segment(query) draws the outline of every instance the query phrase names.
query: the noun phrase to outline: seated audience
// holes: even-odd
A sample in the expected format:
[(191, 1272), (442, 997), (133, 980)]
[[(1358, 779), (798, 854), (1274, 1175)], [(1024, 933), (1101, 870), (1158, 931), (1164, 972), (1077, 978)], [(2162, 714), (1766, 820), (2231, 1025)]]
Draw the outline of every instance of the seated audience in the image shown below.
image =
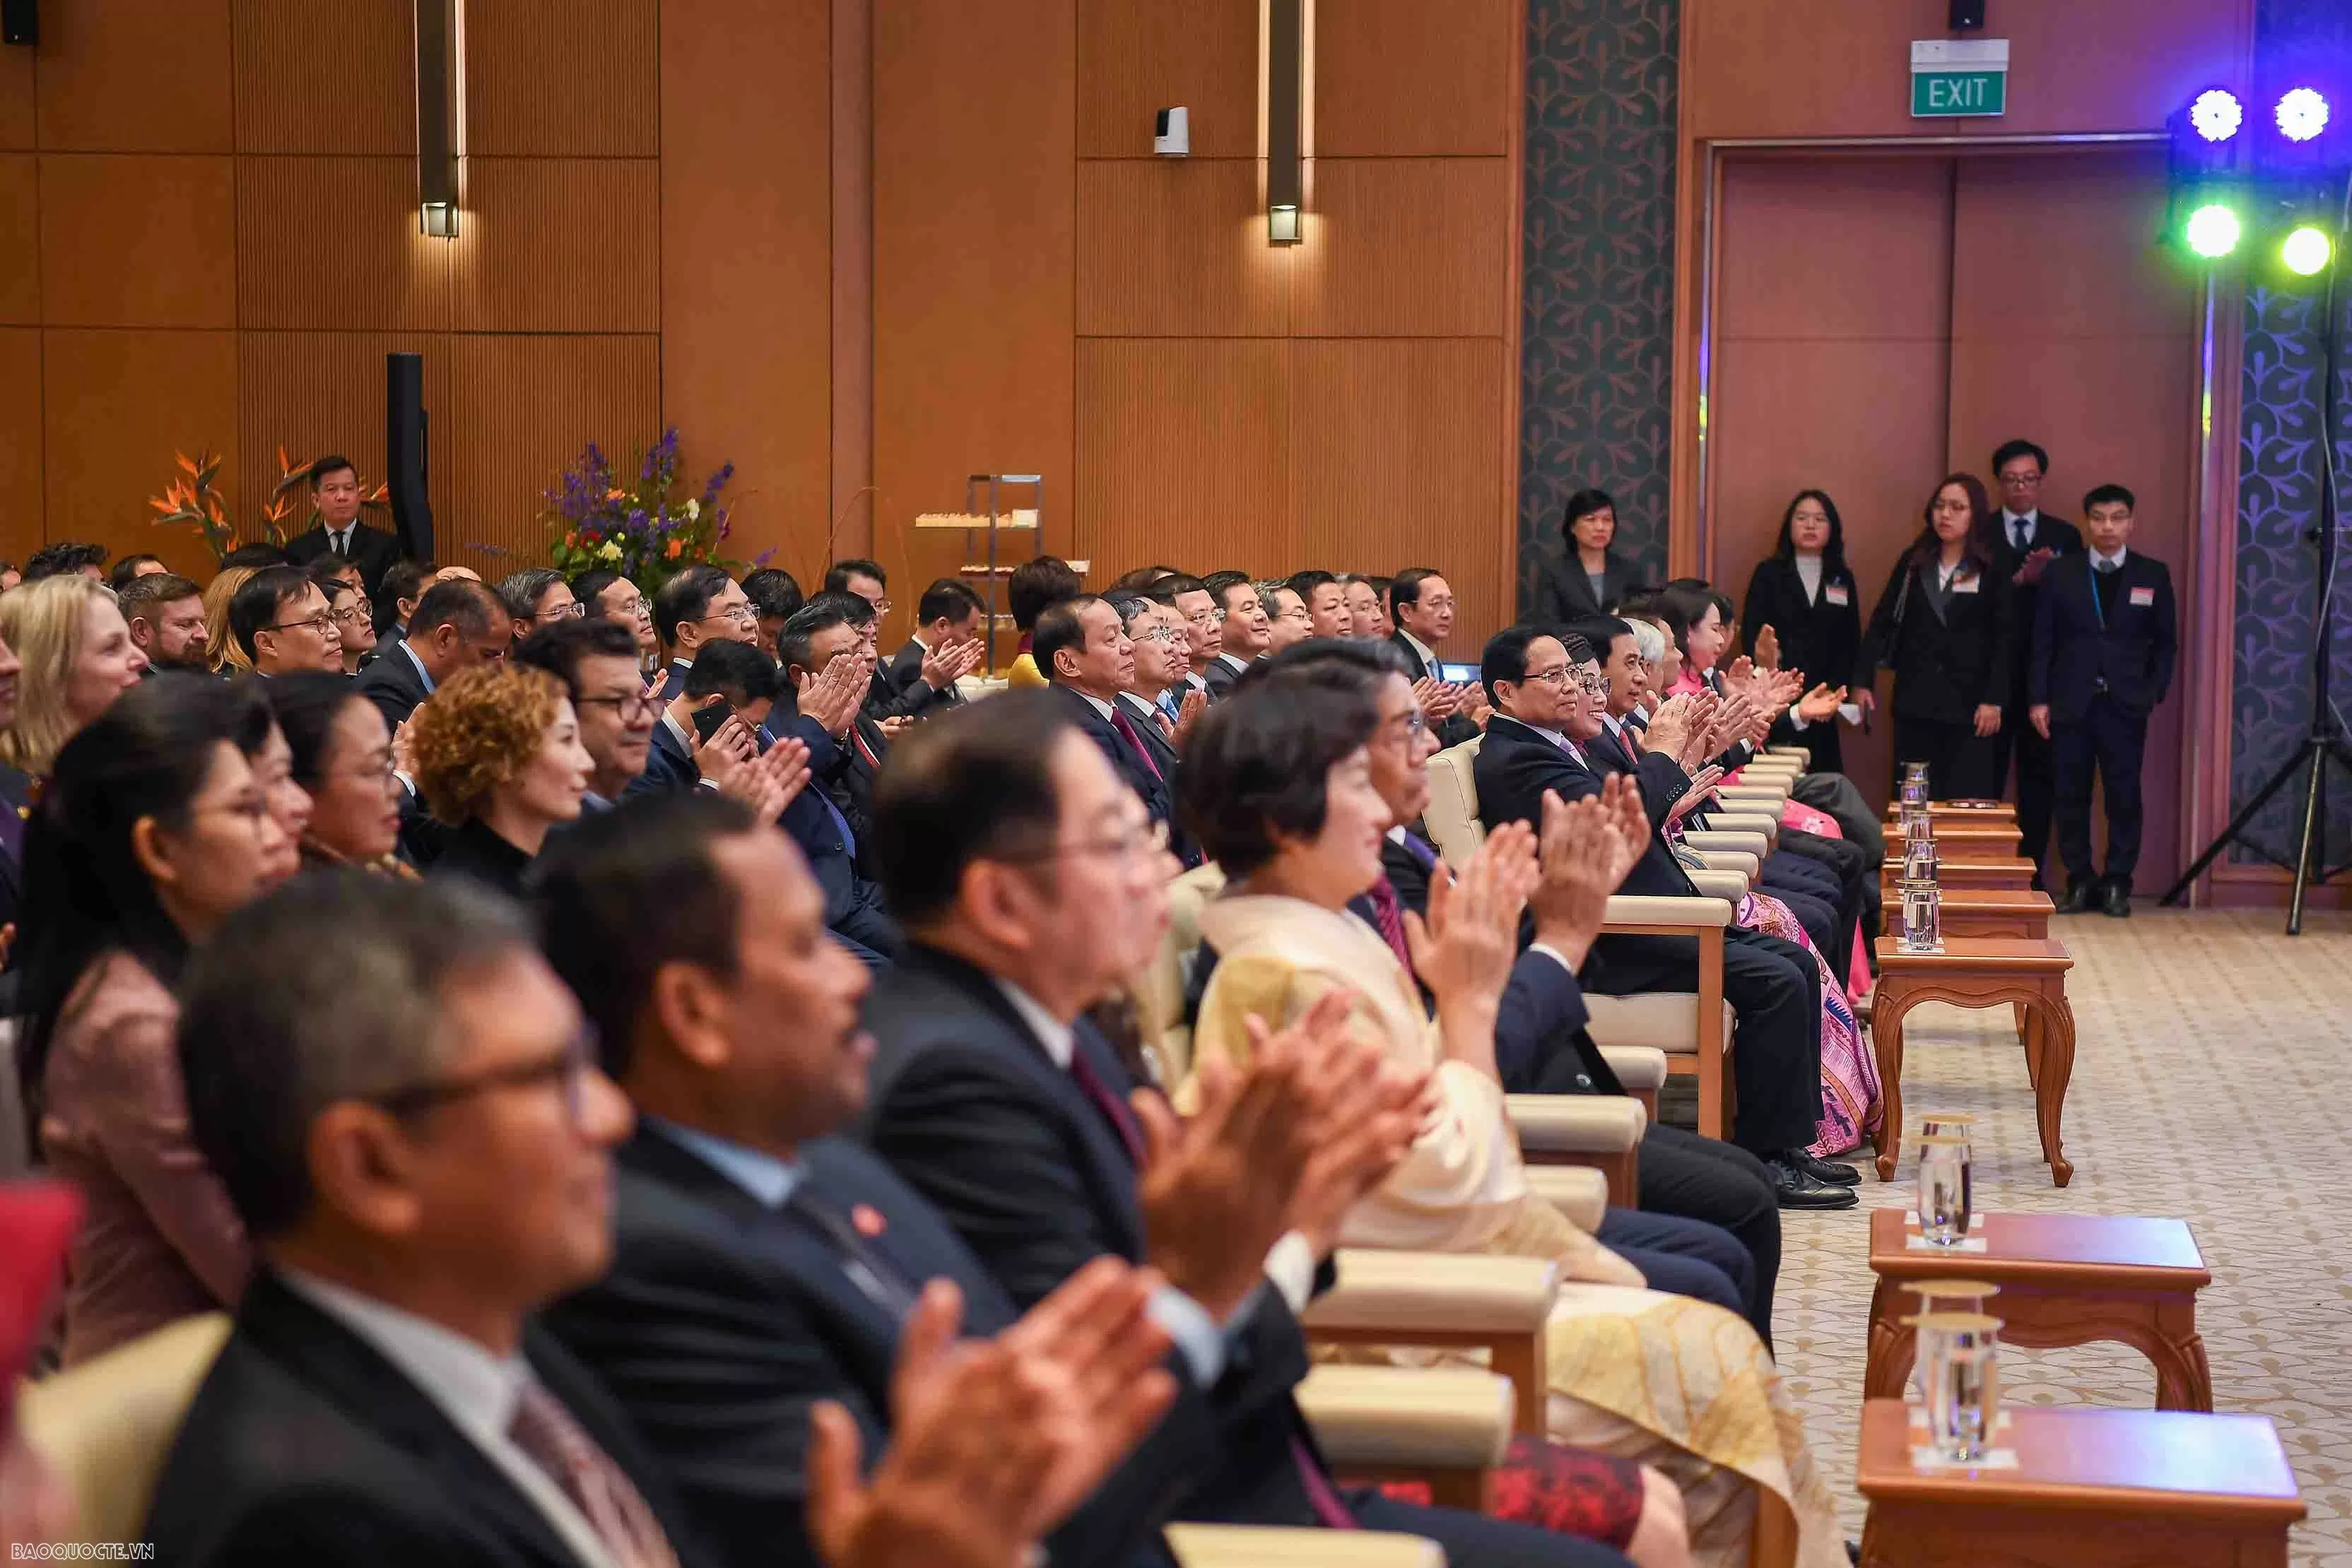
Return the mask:
[(299, 564), (292, 560), (287, 548), (262, 541), (238, 544), (220, 559), (222, 570), (243, 569), (257, 570), (269, 567)]
[(372, 605), (353, 580), (357, 574), (352, 562), (343, 562), (340, 570), (323, 570), (314, 567), (310, 578), (326, 600), (331, 619), (334, 622), (340, 644), (341, 671), (346, 676), (355, 675), (376, 644)]
[(15, 719), (0, 736), (0, 763), (33, 779), (46, 775), (64, 744), (142, 680), (147, 659), (133, 643), (111, 590), (77, 571), (28, 583), (0, 595), (0, 642), (12, 650), (21, 666), (14, 684), (16, 701)]
[(262, 569), (238, 590), (230, 605), (230, 632), (249, 662), (254, 674), (267, 677), (301, 670), (341, 673), (343, 669), (340, 635), (326, 598), (306, 571), (291, 566)]
[[(1141, 1093), (1086, 1012), (1151, 961), (1166, 921), (1163, 889), (1171, 867), (1139, 803), (1058, 700), (1017, 691), (940, 717), (906, 737), (876, 802), (886, 883), (912, 937), (906, 958), (866, 1004), (876, 1045), (863, 1123), (865, 1141), (953, 1228), (1019, 1311), (1031, 1309), (1097, 1257), (1150, 1263), (1170, 1282), (1154, 1314), (1179, 1342), (1177, 1401), (1155, 1440), (1202, 1444), (1179, 1517), (1227, 1522), (1400, 1530), (1440, 1542), (1456, 1568), (1510, 1563), (1600, 1563), (1616, 1560), (1607, 1549), (1476, 1514), (1402, 1505), (1374, 1493), (1341, 1495), (1309, 1441), (1291, 1392), (1308, 1364), (1296, 1318), (1342, 1216), (1387, 1173), (1399, 1149), (1384, 1131), (1345, 1162), (1333, 1142), (1379, 1121), (1414, 1127), (1423, 1080), (1370, 1067), (1340, 1074), (1345, 1084), (1379, 1087), (1381, 1107), (1412, 1114), (1371, 1117), (1278, 1088), (1275, 1051), (1211, 1090), (1212, 1110), (1179, 1125), (1156, 1095)], [(1245, 1128), (1223, 1113), (1236, 1094), (1265, 1094), (1265, 1112)], [(1356, 1050), (1317, 1032), (1318, 1051)], [(1308, 1147), (1333, 1156), (1305, 1166)]]
[(175, 672), (127, 694), (67, 743), (26, 832), (23, 952), (25, 1030), (17, 1067), (47, 1165), (80, 1189), (89, 1208), (69, 1260), (61, 1355), (72, 1365), (177, 1319), (236, 1302), (249, 1268), (244, 1233), (205, 1159), (186, 1138), (184, 1079), (173, 1041), (180, 1010), (173, 994), (189, 951), (291, 867), (290, 849), (251, 762), (276, 730), (257, 692)]
[(1455, 619), (1455, 598), (1448, 581), (1433, 569), (1410, 568), (1391, 580), (1388, 594), (1394, 629), (1389, 643), (1402, 651), (1425, 718), (1434, 726), (1440, 747), (1464, 743), (1480, 731), (1489, 710), (1477, 688), (1465, 689), (1442, 680), (1438, 647), (1452, 636)]
[(1215, 572), (1204, 580), (1219, 614), (1220, 649), (1208, 665), (1199, 671), (1213, 696), (1222, 696), (1252, 662), (1265, 655), (1272, 643), (1268, 610), (1260, 598), (1257, 585), (1241, 571)]
[(2011, 695), (2013, 606), (2011, 583), (1994, 566), (1999, 534), (1983, 485), (1972, 476), (1956, 473), (1940, 483), (1926, 507), (1926, 525), (1913, 545), (1896, 562), (1870, 619), (1855, 678), (1857, 689), (1868, 691), (1881, 667), (1893, 670), (1895, 779), (1911, 761), (1927, 763), (1932, 797), (1939, 800), (1997, 797), (2003, 784), (1995, 768), (1994, 743)]
[(124, 557), (116, 562), (107, 576), (108, 584), (120, 595), (138, 577), (154, 574), (168, 574), (170, 570), (159, 556), (142, 553)]
[(318, 523), (289, 542), (284, 552), (289, 563), (303, 567), (330, 557), (354, 560), (362, 570), (365, 591), (372, 597), (380, 588), (384, 575), (400, 556), (400, 545), (394, 533), (366, 525), (361, 518), (366, 502), (355, 466), (342, 455), (325, 455), (312, 463), (308, 482)]
[(1573, 493), (1562, 507), (1560, 555), (1538, 554), (1533, 591), (1527, 600), (1530, 623), (1559, 623), (1615, 610), (1637, 580), (1633, 565), (1612, 549), (1617, 524), (1612, 499), (1605, 491), (1591, 487)]
[[(1833, 502), (1823, 490), (1801, 490), (1786, 509), (1774, 554), (1756, 566), (1740, 614), (1750, 653), (1764, 665), (1768, 634), (1777, 650), (1772, 667), (1801, 672), (1808, 688), (1827, 684), (1843, 700), (1860, 653), (1862, 626), (1858, 584), (1845, 560), (1842, 521)], [(1841, 722), (1835, 714), (1816, 722), (1793, 710), (1774, 726), (1773, 743), (1805, 747), (1812, 771), (1843, 772)], [(1872, 706), (1866, 686), (1853, 699), (1858, 708)]]
[(417, 791), (436, 821), (452, 831), (429, 869), (433, 875), (467, 876), (509, 894), (519, 894), (524, 872), (555, 826), (577, 820), (593, 770), (563, 683), (544, 671), (499, 660), (457, 672), (416, 710), (409, 732)]
[(107, 579), (105, 566), (108, 551), (100, 545), (73, 541), (59, 541), (43, 547), (29, 557), (23, 570), (23, 580), (29, 582), (63, 575), (79, 574), (103, 586)]
[(304, 868), (353, 865), (386, 875), (413, 876), (416, 873), (395, 855), (404, 796), (394, 773), (390, 733), (379, 710), (347, 682), (321, 674), (302, 673), (276, 679), (260, 688), (274, 715), (287, 747), (290, 779), (307, 795), (310, 813), (297, 847)]
[(1362, 574), (1348, 573), (1340, 576), (1339, 580), (1345, 598), (1350, 623), (1350, 635), (1358, 640), (1386, 641), (1394, 630), (1385, 612), (1384, 591), (1388, 580)]
[[(1726, 1568), (1748, 1563), (1758, 1484), (1773, 1490), (1798, 1521), (1801, 1562), (1834, 1563), (1843, 1556), (1832, 1501), (1816, 1472), (1769, 1351), (1735, 1312), (1745, 1304), (1730, 1281), (1694, 1253), (1711, 1228), (1621, 1214), (1629, 1241), (1654, 1238), (1685, 1249), (1621, 1257), (1528, 1188), (1496, 1063), (1496, 1014), (1513, 967), (1524, 900), (1540, 876), (1530, 827), (1504, 822), (1451, 883), (1433, 886), (1427, 922), (1397, 918), (1394, 946), (1349, 906), (1379, 885), (1390, 810), (1373, 781), (1370, 747), (1381, 735), (1381, 713), (1365, 685), (1325, 667), (1247, 683), (1202, 723), (1183, 782), (1184, 820), (1234, 881), (1201, 912), (1202, 939), (1220, 953), (1194, 1030), (1194, 1078), (1179, 1089), (1179, 1104), (1192, 1103), (1206, 1064), (1252, 1061), (1255, 1033), (1302, 1017), (1328, 997), (1343, 1000), (1349, 1035), (1404, 1071), (1427, 1075), (1439, 1100), (1402, 1164), (1340, 1222), (1341, 1244), (1419, 1251), (1511, 1254), (1556, 1261), (1565, 1279), (1603, 1288), (1564, 1291), (1552, 1313), (1549, 1436), (1639, 1458), (1670, 1475), (1683, 1493), (1696, 1559)], [(1549, 834), (1583, 890), (1561, 964), (1576, 963), (1599, 932), (1606, 898), (1647, 844), (1647, 822), (1621, 785), (1568, 806), (1545, 802)], [(1643, 1288), (1651, 1266), (1696, 1291), (1708, 1304)], [(1629, 1357), (1652, 1369), (1666, 1397), (1628, 1385), (1619, 1363)], [(1406, 739), (1414, 706), (1397, 679), (1391, 732)], [(1432, 1019), (1400, 948), (1411, 945), (1435, 1001)]]
[(958, 681), (977, 670), (985, 652), (982, 625), (984, 608), (978, 593), (960, 578), (941, 578), (926, 589), (917, 606), (915, 628), (907, 645), (878, 669), (877, 693), (887, 693), (887, 699), (866, 705), (868, 717), (921, 716), (962, 701)]
[(78, 1502), (66, 1479), (26, 1433), (15, 1391), (33, 1367), (65, 1270), (67, 1254), (83, 1215), (79, 1194), (67, 1182), (38, 1178), (14, 1180), (0, 1187), (0, 1388), (10, 1391), (0, 1395), (0, 1541), (16, 1563), (55, 1556), (58, 1543), (73, 1540)]
[(202, 674), (209, 670), (206, 622), (201, 590), (194, 581), (165, 572), (140, 574), (117, 593), (118, 608), (124, 619), (130, 641), (146, 658), (150, 673), (173, 669)]
[(402, 559), (387, 570), (373, 598), (375, 610), (379, 657), (405, 634), (406, 624), (418, 607), (424, 592), (432, 585), (432, 569), (428, 563)]
[(1006, 674), (1008, 687), (1044, 686), (1048, 679), (1033, 653), (1034, 632), (1040, 616), (1053, 605), (1076, 597), (1084, 591), (1080, 576), (1059, 558), (1042, 555), (1015, 568), (1007, 578), (1007, 605), (1018, 634), (1015, 657)]
[(649, 671), (660, 667), (660, 644), (654, 624), (650, 602), (628, 579), (617, 573), (598, 570), (583, 573), (572, 584), (576, 598), (588, 608), (589, 617), (610, 620), (630, 631), (636, 640), (642, 666)]
[(1311, 635), (1317, 637), (1348, 637), (1353, 634), (1353, 623), (1348, 607), (1345, 589), (1334, 574), (1318, 569), (1296, 572), (1287, 581), (1287, 586), (1298, 594), (1308, 613)]
[(887, 591), (887, 572), (877, 561), (860, 558), (852, 558), (835, 561), (828, 569), (820, 591), (852, 593), (866, 600), (880, 616), (887, 616), (893, 607)]
[(1144, 596), (1117, 594), (1109, 601), (1133, 649), (1132, 676), (1116, 700), (1134, 726), (1163, 778), (1175, 779), (1179, 743), (1203, 707), (1203, 699), (1188, 699), (1193, 714), (1189, 718), (1176, 695), (1185, 671), (1187, 629), (1174, 608)]
[(637, 642), (631, 629), (603, 617), (562, 619), (541, 627), (514, 652), (516, 662), (549, 671), (564, 683), (577, 719), (581, 741), (593, 763), (592, 780), (582, 809), (591, 814), (609, 810), (646, 768), (662, 703), (640, 674)]
[(24, 580), (22, 571), (13, 560), (0, 559), (0, 592), (19, 586)]
[(394, 733), (440, 685), (467, 668), (504, 659), (511, 644), (509, 616), (499, 598), (475, 580), (453, 580), (430, 586), (408, 620), (406, 635), (360, 674), (354, 689), (377, 706)]
[(498, 584), (497, 593), (510, 620), (513, 642), (521, 643), (538, 627), (558, 619), (581, 617), (585, 608), (562, 573), (547, 568), (528, 568), (510, 574)]
[[(879, 1161), (840, 1135), (865, 1103), (867, 1041), (858, 1020), (867, 971), (823, 936), (823, 894), (783, 835), (734, 804), (694, 794), (635, 801), (555, 845), (532, 877), (544, 950), (594, 1027), (604, 1066), (637, 1110), (636, 1130), (617, 1154), (614, 1260), (604, 1277), (556, 1304), (542, 1321), (614, 1393), (723, 1562), (745, 1566), (818, 1562), (808, 1493), (814, 1406), (837, 1402), (872, 1455), (893, 1446), (890, 1369), (902, 1322), (927, 1289), (957, 1292), (965, 1335), (1044, 1340), (1046, 1354), (1087, 1354), (1086, 1329), (1141, 1427), (1168, 1405), (1175, 1385), (1157, 1365), (1171, 1342), (1142, 1312), (1149, 1293), (1136, 1275), (1121, 1298), (1068, 1322), (1073, 1301), (1102, 1289), (1103, 1274), (1087, 1274), (1020, 1322), (1001, 1289), (940, 1219)], [(1100, 1489), (1051, 1542), (1055, 1562), (1118, 1562), (1156, 1528), (1172, 1477), (1164, 1459)], [(673, 916), (648, 927), (643, 911), (658, 904)]]
[(1186, 574), (1171, 572), (1145, 595), (1175, 609), (1184, 635), (1184, 666), (1176, 696), (1180, 704), (1188, 692), (1199, 692), (1205, 703), (1215, 696), (1205, 674), (1222, 653), (1223, 612), (1202, 580)]
[[(824, 726), (818, 713), (798, 707), (797, 698), (847, 659), (857, 666), (834, 674), (836, 681), (856, 682), (873, 656), (872, 637), (879, 618), (869, 601), (860, 595), (835, 591), (822, 591), (788, 622), (778, 643), (785, 690), (794, 695), (794, 708), (804, 720)], [(846, 820), (861, 875), (871, 878), (871, 800), (874, 785), (891, 746), (883, 726), (869, 716), (873, 677), (868, 674), (862, 676), (868, 697), (844, 725), (827, 730), (833, 756), (813, 770), (817, 785)]]
[(782, 568), (760, 568), (745, 575), (741, 585), (757, 620), (759, 646), (772, 659), (777, 656), (777, 641), (784, 622), (805, 603), (806, 598), (794, 578)]
[(229, 613), (236, 594), (260, 568), (253, 566), (225, 567), (205, 585), (202, 596), (205, 614), (207, 658), (213, 672), (231, 676), (252, 673), (250, 661), (231, 632)]
[(1174, 820), (1174, 779), (1117, 699), (1136, 679), (1136, 654), (1116, 609), (1101, 599), (1087, 596), (1067, 601), (1045, 613), (1037, 624), (1034, 649), (1039, 667), (1046, 672), (1072, 722), (1099, 750), (1141, 802), (1152, 824), (1165, 832)]
[(665, 701), (676, 698), (682, 687), (685, 674), (701, 648), (714, 641), (734, 641), (758, 646), (757, 616), (740, 585), (720, 567), (700, 563), (683, 570), (663, 585), (655, 597), (652, 612), (656, 631), (666, 659), (667, 673), (662, 693)]
[(1268, 622), (1268, 639), (1265, 653), (1274, 653), (1318, 634), (1303, 596), (1286, 583), (1264, 580), (1255, 585)]

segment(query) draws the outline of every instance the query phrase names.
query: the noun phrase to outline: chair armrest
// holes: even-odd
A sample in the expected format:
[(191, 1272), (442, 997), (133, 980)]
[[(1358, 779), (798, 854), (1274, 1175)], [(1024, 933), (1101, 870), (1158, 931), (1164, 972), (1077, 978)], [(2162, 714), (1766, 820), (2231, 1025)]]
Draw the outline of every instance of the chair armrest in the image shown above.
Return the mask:
[(1531, 1159), (1542, 1155), (1610, 1155), (1637, 1148), (1648, 1122), (1642, 1105), (1629, 1095), (1561, 1094), (1514, 1094), (1506, 1096), (1507, 1113), (1518, 1134), (1523, 1153)]
[(1786, 791), (1769, 785), (1754, 783), (1723, 784), (1717, 788), (1717, 799), (1727, 805), (1743, 806), (1777, 812), (1787, 800)]
[[(1748, 893), (1754, 879), (1751, 873), (1717, 868), (1711, 865), (1685, 873), (1695, 887), (1708, 897), (1736, 904)], [(1754, 857), (1741, 857), (1752, 864)]]
[(1720, 929), (1732, 924), (1732, 906), (1722, 899), (1616, 894), (1608, 898), (1603, 931), (1616, 933), (1660, 931), (1688, 933), (1709, 927)]
[[(1694, 852), (1699, 869), (1726, 877), (1736, 877), (1741, 884), (1737, 893), (1742, 894), (1758, 879), (1760, 872), (1761, 859), (1757, 853), (1741, 851), (1710, 849), (1701, 852)], [(1734, 896), (1717, 892), (1710, 892), (1709, 896)]]
[(1513, 1434), (1513, 1389), (1509, 1379), (1480, 1369), (1462, 1367), (1403, 1368), (1381, 1366), (1321, 1364), (1312, 1368), (1296, 1388), (1297, 1401), (1327, 1458), (1336, 1469), (1438, 1468), (1451, 1469), (1486, 1469), (1502, 1462)]
[(1667, 1063), (1664, 1052), (1650, 1047), (1600, 1047), (1600, 1053), (1629, 1093), (1638, 1094), (1645, 1091), (1654, 1092), (1664, 1085), (1667, 1073)]
[(1162, 1532), (1181, 1568), (1446, 1568), (1446, 1556), (1439, 1544), (1424, 1538), (1394, 1532), (1171, 1522)]
[(1759, 831), (1711, 826), (1707, 828), (1689, 830), (1684, 835), (1683, 841), (1689, 847), (1698, 850), (1720, 850), (1736, 851), (1759, 856), (1769, 852), (1770, 846), (1766, 835)]
[(1311, 1335), (1324, 1330), (1391, 1333), (1406, 1342), (1414, 1331), (1439, 1331), (1450, 1333), (1526, 1333), (1546, 1326), (1559, 1286), (1557, 1264), (1544, 1260), (1500, 1255), (1436, 1253), (1342, 1248), (1334, 1254), (1337, 1283), (1309, 1302), (1299, 1320)]
[(1572, 1166), (1528, 1166), (1527, 1177), (1531, 1194), (1550, 1204), (1569, 1220), (1589, 1234), (1596, 1231), (1602, 1219), (1610, 1195), (1605, 1178), (1590, 1167)]
[(1765, 812), (1746, 809), (1717, 811), (1710, 814), (1711, 827), (1707, 831), (1738, 832), (1763, 836), (1769, 844), (1776, 844), (1780, 824), (1777, 812)]

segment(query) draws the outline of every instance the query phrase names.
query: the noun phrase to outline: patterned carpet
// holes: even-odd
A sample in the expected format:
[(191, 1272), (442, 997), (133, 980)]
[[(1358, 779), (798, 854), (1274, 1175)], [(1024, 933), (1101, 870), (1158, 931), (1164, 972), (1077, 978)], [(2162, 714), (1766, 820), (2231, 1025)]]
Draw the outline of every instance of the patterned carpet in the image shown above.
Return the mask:
[[(2299, 939), (2283, 936), (2283, 913), (2162, 913), (2143, 901), (2128, 924), (2089, 915), (2053, 923), (2078, 961), (2069, 984), (2080, 1035), (2065, 1119), (2065, 1150), (2077, 1167), (2070, 1188), (2054, 1189), (2040, 1159), (2032, 1095), (2007, 1010), (1968, 1012), (1938, 1005), (1915, 1009), (1906, 1020), (1906, 1105), (1934, 1108), (1976, 1112), (1976, 1192), (1984, 1209), (2177, 1216), (2190, 1222), (2214, 1278), (2199, 1309), (2219, 1409), (2259, 1413), (2276, 1421), (2311, 1514), (2295, 1532), (2293, 1562), (2304, 1568), (2352, 1568), (2352, 1247), (2322, 1202), (2327, 1182), (2352, 1179), (2352, 1119), (2346, 1115), (2347, 1019), (2352, 1019), (2352, 920), (2314, 915)], [(1897, 1182), (1882, 1187), (1865, 1168), (1863, 1206), (1843, 1214), (1789, 1214), (1775, 1339), (1823, 1469), (1839, 1490), (1850, 1532), (1859, 1534), (1864, 1509), (1853, 1491), (1853, 1448), (1872, 1278), (1866, 1264), (1868, 1211), (1907, 1204), (1908, 1154)], [(2152, 1406), (2154, 1375), (2145, 1360), (2118, 1345), (2048, 1352), (2003, 1349), (2005, 1396), (2040, 1404)]]

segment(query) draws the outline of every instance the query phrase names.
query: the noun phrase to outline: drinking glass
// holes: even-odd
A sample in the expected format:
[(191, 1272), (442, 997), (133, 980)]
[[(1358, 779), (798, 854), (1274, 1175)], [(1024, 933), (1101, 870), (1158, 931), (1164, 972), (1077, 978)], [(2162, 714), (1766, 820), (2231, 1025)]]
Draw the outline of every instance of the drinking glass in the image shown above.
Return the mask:
[(1920, 1361), (1929, 1447), (1944, 1460), (1965, 1463), (1985, 1459), (1999, 1410), (1998, 1319), (1980, 1313), (1936, 1312), (1922, 1315), (1917, 1325), (1924, 1351), (1931, 1337), (1935, 1343), (1934, 1355), (1921, 1354)]
[(1902, 889), (1904, 926), (1903, 947), (1905, 952), (1926, 954), (1943, 952), (1940, 937), (1940, 890), (1933, 880), (1916, 882), (1906, 879)]
[(1964, 1139), (1947, 1134), (1921, 1137), (1916, 1179), (1917, 1209), (1923, 1239), (1933, 1247), (1954, 1247), (1966, 1239), (1971, 1219), (1969, 1199), (1972, 1196), (1969, 1146)]
[(1928, 1138), (1955, 1137), (1959, 1143), (1962, 1176), (1961, 1207), (1966, 1213), (1973, 1216), (1972, 1186), (1972, 1129), (1978, 1119), (1973, 1113), (1931, 1111), (1922, 1115), (1922, 1135)]

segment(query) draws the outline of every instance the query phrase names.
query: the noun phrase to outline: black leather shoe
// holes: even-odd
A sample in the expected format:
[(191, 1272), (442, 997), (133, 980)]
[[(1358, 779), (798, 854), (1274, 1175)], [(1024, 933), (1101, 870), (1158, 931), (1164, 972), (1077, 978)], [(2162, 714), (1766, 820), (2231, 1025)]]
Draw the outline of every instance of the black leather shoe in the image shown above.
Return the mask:
[(1799, 1150), (1789, 1156), (1791, 1163), (1819, 1182), (1842, 1187), (1852, 1187), (1859, 1185), (1861, 1177), (1857, 1168), (1852, 1165), (1819, 1158)]
[(1779, 1207), (1785, 1209), (1838, 1210), (1857, 1207), (1860, 1198), (1853, 1189), (1822, 1183), (1782, 1157), (1775, 1156), (1764, 1161), (1774, 1186)]
[(2055, 912), (2061, 915), (2087, 914), (2100, 907), (2100, 894), (2094, 886), (2084, 883), (2074, 883), (2055, 905)]
[(2131, 915), (2129, 888), (2122, 883), (2110, 883), (2104, 889), (2102, 910), (2105, 915), (2116, 918), (2128, 918)]

